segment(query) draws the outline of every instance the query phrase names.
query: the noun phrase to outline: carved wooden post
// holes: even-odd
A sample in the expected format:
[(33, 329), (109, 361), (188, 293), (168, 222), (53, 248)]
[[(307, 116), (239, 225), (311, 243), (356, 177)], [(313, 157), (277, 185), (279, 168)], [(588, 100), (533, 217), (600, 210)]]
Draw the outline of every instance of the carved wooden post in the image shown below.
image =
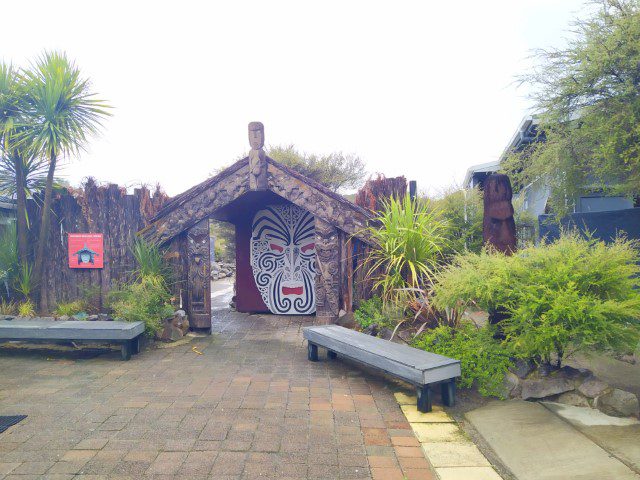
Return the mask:
[(508, 254), (515, 252), (517, 244), (516, 229), (514, 218), (514, 209), (512, 205), (512, 190), (508, 175), (502, 174), (492, 174), (485, 180), (484, 191), (483, 239), (485, 244), (491, 245), (498, 251)]
[(211, 310), (210, 247), (209, 220), (205, 219), (189, 229), (187, 233), (187, 257), (188, 268), (187, 307), (191, 327), (201, 329), (211, 329)]
[(249, 141), (251, 148), (249, 155), (249, 188), (252, 190), (267, 190), (268, 186), (267, 175), (267, 168), (266, 155), (263, 149), (264, 143), (264, 125), (260, 122), (251, 122), (248, 127)]
[(338, 230), (334, 227), (316, 216), (315, 224), (317, 272), (315, 284), (316, 304), (316, 316), (321, 323), (333, 323), (338, 317), (340, 306), (340, 247)]

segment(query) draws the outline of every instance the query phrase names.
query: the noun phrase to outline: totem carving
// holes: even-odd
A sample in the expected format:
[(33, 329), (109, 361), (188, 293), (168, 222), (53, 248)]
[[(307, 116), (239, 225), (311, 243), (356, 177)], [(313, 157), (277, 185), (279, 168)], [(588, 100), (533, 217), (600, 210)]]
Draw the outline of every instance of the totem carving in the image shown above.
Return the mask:
[(211, 329), (211, 314), (210, 261), (210, 247), (209, 220), (205, 219), (189, 229), (187, 235), (188, 288), (187, 305), (191, 327), (202, 329)]
[(267, 175), (267, 166), (266, 155), (263, 149), (264, 143), (264, 125), (260, 122), (250, 122), (248, 128), (248, 133), (251, 150), (249, 153), (249, 188), (252, 190), (267, 190), (268, 186)]
[(264, 302), (272, 313), (279, 314), (308, 315), (314, 313), (316, 308), (315, 295), (316, 255), (314, 225), (314, 217), (307, 211), (293, 204), (269, 205), (258, 211), (254, 217), (252, 225), (252, 235), (250, 247), (250, 261), (256, 285)]
[(508, 254), (515, 252), (517, 243), (516, 228), (514, 218), (514, 209), (512, 203), (512, 190), (509, 177), (503, 174), (494, 174), (487, 177), (484, 186), (483, 240), (486, 245), (490, 245), (498, 251)]
[(315, 228), (316, 266), (317, 271), (316, 276), (316, 316), (322, 318), (328, 322), (333, 322), (338, 317), (340, 306), (340, 247), (338, 230), (334, 227), (326, 222), (316, 217)]

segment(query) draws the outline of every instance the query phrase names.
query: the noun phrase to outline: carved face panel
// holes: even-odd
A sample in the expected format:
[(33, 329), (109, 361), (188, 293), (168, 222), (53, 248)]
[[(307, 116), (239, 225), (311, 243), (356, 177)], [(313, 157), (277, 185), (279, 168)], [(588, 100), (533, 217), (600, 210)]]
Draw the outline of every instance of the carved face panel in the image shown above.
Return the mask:
[(264, 144), (264, 125), (260, 122), (251, 122), (249, 125), (249, 141), (251, 148), (255, 150), (259, 150), (263, 148)]
[(257, 212), (253, 220), (250, 250), (251, 254), (251, 264), (255, 281), (262, 298), (271, 312), (277, 314), (311, 314), (315, 312), (315, 280), (316, 270), (315, 227), (314, 217), (308, 212), (294, 205), (271, 205)]

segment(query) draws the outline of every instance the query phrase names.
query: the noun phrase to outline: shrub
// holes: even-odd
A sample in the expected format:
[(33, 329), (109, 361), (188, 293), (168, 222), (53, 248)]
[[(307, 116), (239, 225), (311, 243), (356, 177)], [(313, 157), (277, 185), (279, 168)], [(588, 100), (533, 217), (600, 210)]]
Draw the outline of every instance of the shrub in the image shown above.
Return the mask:
[(557, 241), (523, 249), (510, 257), (495, 253), (466, 254), (457, 257), (454, 263), (439, 275), (436, 282), (434, 302), (437, 307), (463, 307), (472, 303), (483, 309), (501, 309), (510, 316), (499, 324), (507, 340), (520, 356), (549, 364), (555, 355), (559, 367), (563, 358), (578, 350), (589, 348), (601, 350), (632, 351), (640, 339), (640, 257), (635, 243), (620, 238), (610, 244), (583, 237), (574, 232), (564, 232)]
[(34, 288), (33, 270), (31, 265), (24, 263), (18, 268), (15, 280), (14, 281), (14, 289), (22, 295), (25, 299), (29, 299), (30, 295)]
[(383, 302), (386, 308), (391, 308), (395, 305), (399, 305), (403, 311), (408, 300), (414, 296), (412, 290), (418, 289), (430, 282), (443, 257), (444, 250), (447, 243), (447, 223), (438, 210), (432, 209), (427, 202), (414, 201), (407, 195), (402, 199), (398, 200), (392, 197), (386, 204), (368, 231), (377, 248), (372, 248), (367, 260), (368, 268), (367, 274), (373, 278), (375, 288), (380, 289)]
[(372, 325), (384, 326), (390, 323), (388, 318), (383, 313), (383, 303), (379, 296), (375, 296), (363, 302), (362, 301), (359, 307), (354, 313), (354, 317), (356, 321), (362, 329), (368, 328)]
[(448, 237), (447, 254), (453, 254), (464, 251), (481, 252), (483, 239), (483, 206), (482, 191), (475, 189), (452, 189), (445, 192), (441, 197), (432, 199), (430, 203), (432, 209), (440, 210), (442, 217), (448, 221), (447, 239)]
[(0, 301), (0, 315), (15, 315), (17, 311), (17, 305), (12, 301), (5, 301), (4, 299)]
[(35, 307), (34, 303), (30, 300), (26, 300), (18, 305), (18, 315), (24, 317), (35, 316)]
[(124, 286), (120, 289), (109, 293), (109, 303), (117, 318), (130, 322), (141, 321), (145, 323), (146, 333), (152, 335), (158, 332), (162, 327), (162, 319), (172, 316), (174, 310), (170, 303), (170, 293), (163, 277), (151, 275), (141, 276), (136, 282)]
[(79, 300), (69, 302), (61, 302), (57, 304), (54, 314), (59, 317), (64, 316), (71, 316), (85, 311), (85, 306), (83, 302)]
[(480, 394), (484, 396), (495, 396), (500, 398), (504, 396), (503, 385), (504, 377), (508, 369), (512, 365), (509, 349), (493, 338), (494, 332), (491, 327), (477, 327), (472, 323), (463, 321), (457, 329), (447, 326), (440, 326), (428, 331), (414, 340), (412, 345), (417, 348), (460, 360), (462, 375), (459, 381), (461, 387), (469, 388), (475, 383)]

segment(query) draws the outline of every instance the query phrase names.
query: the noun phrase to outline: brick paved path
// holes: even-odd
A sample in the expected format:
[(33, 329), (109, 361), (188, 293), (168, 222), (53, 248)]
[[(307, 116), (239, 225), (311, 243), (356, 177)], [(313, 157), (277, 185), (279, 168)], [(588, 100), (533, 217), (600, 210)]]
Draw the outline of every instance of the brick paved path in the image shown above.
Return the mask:
[[(217, 312), (212, 335), (178, 347), (146, 350), (128, 362), (121, 362), (117, 352), (83, 360), (70, 355), (47, 358), (47, 353), (0, 350), (0, 414), (29, 414), (28, 419), (0, 435), (0, 478), (139, 478), (230, 479), (269, 478), (322, 479), (363, 478), (386, 479), (431, 479), (432, 473), (409, 426), (393, 396), (393, 382), (340, 360), (308, 363), (300, 329), (314, 318), (259, 316)], [(204, 354), (199, 355), (192, 350), (193, 345)]]

